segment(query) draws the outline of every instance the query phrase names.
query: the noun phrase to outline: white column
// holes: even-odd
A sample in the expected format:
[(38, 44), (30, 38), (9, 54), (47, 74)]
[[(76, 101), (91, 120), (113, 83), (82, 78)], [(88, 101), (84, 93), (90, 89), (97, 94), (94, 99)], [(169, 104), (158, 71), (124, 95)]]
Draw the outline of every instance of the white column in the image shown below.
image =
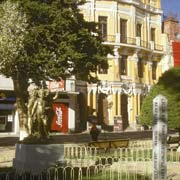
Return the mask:
[(74, 95), (70, 95), (69, 98), (69, 103), (68, 118), (68, 129), (72, 131), (75, 131), (75, 118), (76, 120), (75, 115), (75, 100), (76, 96)]
[(114, 54), (115, 64), (117, 66), (119, 61), (120, 55), (119, 54), (119, 50), (118, 52), (119, 47), (117, 46), (115, 46), (113, 50)]
[(138, 74), (138, 69), (139, 71), (138, 67), (138, 63), (139, 59), (138, 56), (138, 52), (137, 50), (134, 54), (134, 58), (133, 56), (134, 62), (134, 76), (133, 74), (134, 78), (134, 82), (136, 79), (139, 79)]
[(148, 81), (147, 81), (151, 86), (152, 82), (152, 61), (148, 61)]
[(14, 133), (17, 134), (19, 133), (19, 121), (18, 112), (16, 110), (14, 117)]

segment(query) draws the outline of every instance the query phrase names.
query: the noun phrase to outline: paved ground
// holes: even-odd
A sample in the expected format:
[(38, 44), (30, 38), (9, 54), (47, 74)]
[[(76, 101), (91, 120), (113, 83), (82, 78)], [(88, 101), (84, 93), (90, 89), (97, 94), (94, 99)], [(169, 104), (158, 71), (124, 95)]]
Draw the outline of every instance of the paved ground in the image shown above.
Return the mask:
[[(18, 141), (19, 138), (18, 135), (6, 134), (0, 134), (0, 167), (7, 167), (12, 166), (12, 159), (14, 158), (15, 154), (15, 145)], [(133, 132), (113, 133), (101, 133), (99, 137), (99, 140), (112, 139), (138, 139), (148, 139), (152, 138), (152, 132), (150, 131), (145, 131), (141, 132)], [(89, 134), (87, 133), (84, 133), (80, 134), (71, 134), (67, 135), (63, 134), (57, 134), (52, 136), (53, 142), (56, 143), (77, 143), (75, 144), (82, 143), (87, 143), (91, 141), (91, 138)], [(180, 180), (180, 164), (179, 162), (177, 163), (169, 163), (168, 166), (168, 176), (172, 176), (172, 180)], [(131, 166), (131, 164), (128, 165)]]
[(1, 146), (0, 149), (0, 168), (3, 167), (12, 167), (12, 161), (15, 156), (15, 146), (4, 146), (6, 147)]
[[(113, 139), (150, 139), (152, 136), (152, 131), (131, 131), (133, 132), (129, 132), (113, 133), (101, 132), (98, 139), (100, 140)], [(54, 143), (87, 143), (91, 141), (91, 137), (89, 133), (79, 133), (75, 134), (55, 134), (51, 136)], [(17, 143), (19, 139), (18, 135), (8, 134), (1, 134), (0, 132), (0, 147), (3, 146), (13, 146)]]
[[(8, 134), (0, 134), (0, 167), (12, 166), (12, 159), (14, 158), (15, 154), (15, 145), (18, 141), (19, 139), (18, 135)], [(86, 144), (91, 141), (91, 135), (90, 137), (89, 133), (80, 133), (78, 134), (56, 134), (52, 135), (52, 139), (53, 143), (57, 143), (76, 144), (81, 143)], [(141, 132), (132, 132), (112, 133), (106, 133), (102, 132), (99, 137), (98, 139), (100, 140), (115, 139), (134, 139), (151, 138), (152, 134), (152, 132), (150, 131), (145, 131)]]

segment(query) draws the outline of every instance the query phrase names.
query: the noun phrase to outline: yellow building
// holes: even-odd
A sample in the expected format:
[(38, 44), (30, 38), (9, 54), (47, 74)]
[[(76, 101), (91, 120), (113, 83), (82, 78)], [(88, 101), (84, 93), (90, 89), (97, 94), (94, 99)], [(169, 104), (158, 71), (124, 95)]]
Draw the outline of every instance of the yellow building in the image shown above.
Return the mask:
[(140, 113), (141, 104), (144, 96), (145, 96), (153, 84), (155, 84), (162, 73), (162, 66), (161, 62), (164, 55), (163, 46), (162, 47), (163, 38), (161, 31), (161, 19), (162, 13), (160, 0), (88, 0), (85, 4), (80, 7), (81, 12), (84, 16), (85, 20), (98, 22), (102, 37), (105, 45), (113, 47), (114, 55), (108, 55), (109, 69), (107, 70), (98, 67), (98, 77), (101, 81), (97, 84), (88, 84), (88, 104), (89, 114), (94, 114), (98, 116), (98, 123), (101, 124), (104, 129), (110, 129), (115, 131), (128, 129), (130, 130), (137, 129), (138, 125), (138, 117)]

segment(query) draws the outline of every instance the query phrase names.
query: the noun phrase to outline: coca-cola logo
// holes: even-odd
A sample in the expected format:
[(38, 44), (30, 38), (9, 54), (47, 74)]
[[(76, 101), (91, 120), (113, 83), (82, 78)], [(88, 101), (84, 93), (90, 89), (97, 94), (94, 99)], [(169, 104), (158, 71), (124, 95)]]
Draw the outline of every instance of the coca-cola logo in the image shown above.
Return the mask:
[(62, 112), (61, 107), (56, 107), (56, 112), (55, 110), (57, 118), (56, 123), (58, 125), (62, 127)]

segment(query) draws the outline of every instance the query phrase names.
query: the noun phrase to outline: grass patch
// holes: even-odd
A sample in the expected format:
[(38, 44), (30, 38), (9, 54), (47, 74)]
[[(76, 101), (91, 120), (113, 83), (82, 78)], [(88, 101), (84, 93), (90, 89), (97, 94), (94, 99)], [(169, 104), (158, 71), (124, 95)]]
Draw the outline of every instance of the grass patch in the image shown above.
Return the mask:
[(6, 173), (14, 171), (13, 167), (0, 167), (0, 173), (4, 173), (2, 172)]
[[(125, 179), (132, 180), (136, 179), (141, 180), (151, 180), (151, 177), (150, 176), (138, 174), (128, 173), (123, 172), (123, 173), (114, 172), (110, 173), (111, 172), (107, 172), (105, 173), (101, 172), (97, 174), (95, 174), (93, 175), (88, 178), (88, 180), (103, 180), (118, 179)], [(88, 177), (84, 176), (83, 175), (82, 180), (86, 180), (87, 178)]]

